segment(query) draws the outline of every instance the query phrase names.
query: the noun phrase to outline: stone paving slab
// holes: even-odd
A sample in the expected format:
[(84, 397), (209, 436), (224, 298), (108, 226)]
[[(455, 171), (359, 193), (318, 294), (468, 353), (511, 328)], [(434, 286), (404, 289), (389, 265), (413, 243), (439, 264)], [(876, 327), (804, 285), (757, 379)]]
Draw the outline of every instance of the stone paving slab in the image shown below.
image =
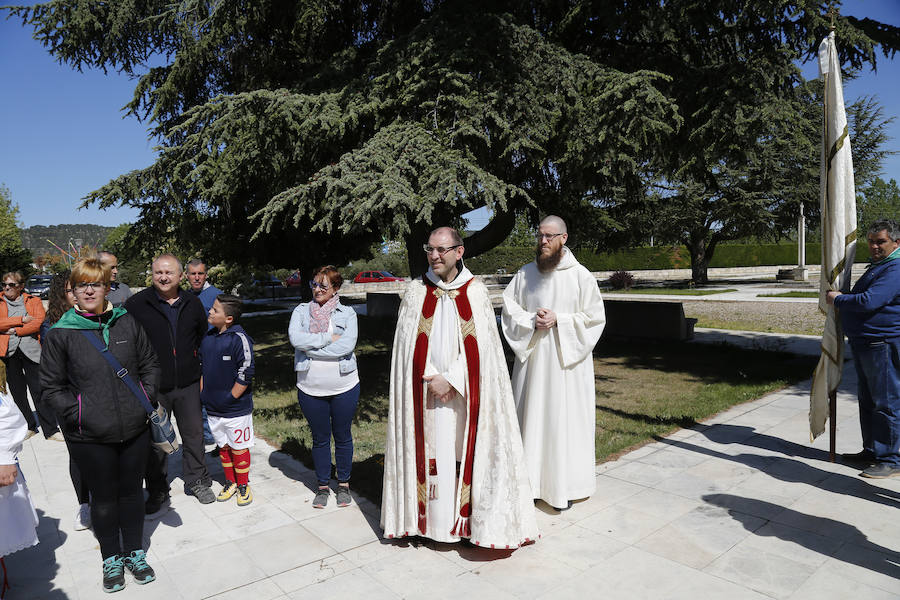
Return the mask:
[[(900, 479), (864, 480), (848, 465), (827, 463), (827, 434), (810, 445), (807, 428), (808, 381), (729, 410), (693, 428), (680, 431), (597, 467), (597, 493), (560, 513), (539, 503), (535, 509), (543, 537), (535, 544), (515, 551), (498, 551), (412, 539), (381, 540), (377, 506), (362, 498), (348, 508), (312, 509), (315, 475), (307, 468), (261, 441), (252, 451), (253, 505), (241, 508), (230, 502), (202, 506), (184, 492), (179, 478), (173, 482), (171, 508), (163, 516), (146, 522), (145, 544), (159, 580), (141, 587), (130, 582), (116, 598), (292, 600), (323, 597), (410, 598), (456, 598), (470, 594), (495, 598), (717, 598), (758, 599), (895, 598), (900, 596)], [(6, 557), (11, 586), (8, 600), (84, 600), (110, 597), (101, 591), (99, 549), (91, 531), (72, 530), (76, 504), (68, 477), (66, 445), (36, 437), (26, 442), (20, 460), (40, 516), (40, 545)], [(837, 450), (856, 451), (861, 445), (854, 398), (855, 374), (848, 363), (839, 397)], [(214, 477), (222, 477), (216, 458), (207, 460)], [(170, 462), (173, 477), (178, 474), (178, 456)]]

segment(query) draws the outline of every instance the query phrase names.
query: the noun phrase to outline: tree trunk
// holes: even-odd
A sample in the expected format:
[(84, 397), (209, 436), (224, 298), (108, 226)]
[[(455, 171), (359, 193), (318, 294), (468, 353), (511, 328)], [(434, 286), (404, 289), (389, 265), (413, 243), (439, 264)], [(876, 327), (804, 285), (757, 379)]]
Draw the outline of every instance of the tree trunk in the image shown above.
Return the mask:
[(482, 229), (465, 238), (465, 251), (464, 258), (471, 258), (490, 250), (502, 243), (509, 235), (515, 226), (516, 218), (514, 209), (509, 205), (508, 210), (495, 212), (489, 223)]
[(689, 239), (686, 243), (691, 256), (691, 279), (694, 284), (704, 284), (708, 282), (708, 270), (709, 256), (707, 255), (706, 236), (706, 232), (692, 232)]
[(705, 248), (702, 244), (697, 252), (691, 247), (691, 262), (692, 282), (695, 284), (704, 284), (708, 282), (708, 278), (707, 274), (708, 268), (708, 261), (705, 256)]
[(721, 240), (717, 232), (710, 235), (708, 231), (698, 231), (692, 232), (689, 240), (686, 244), (691, 254), (691, 260), (692, 282), (695, 284), (704, 284), (708, 283), (708, 270), (709, 264), (713, 257), (717, 244)]
[(428, 260), (422, 249), (423, 244), (427, 243), (429, 233), (432, 229), (429, 225), (422, 223), (410, 223), (410, 231), (404, 237), (404, 242), (406, 246), (410, 275), (414, 279), (421, 276), (428, 270)]

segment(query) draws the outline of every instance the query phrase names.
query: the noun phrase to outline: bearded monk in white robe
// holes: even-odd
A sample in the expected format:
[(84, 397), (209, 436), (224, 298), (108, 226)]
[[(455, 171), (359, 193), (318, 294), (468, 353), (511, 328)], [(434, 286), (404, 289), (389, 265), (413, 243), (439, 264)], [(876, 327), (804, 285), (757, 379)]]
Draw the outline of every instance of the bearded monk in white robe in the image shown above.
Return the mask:
[(589, 497), (595, 490), (595, 389), (592, 351), (606, 325), (604, 307), (596, 280), (575, 258), (565, 245), (567, 234), (564, 220), (550, 215), (542, 221), (537, 236), (537, 258), (519, 271), (504, 291), (502, 321), (503, 332), (516, 357), (513, 370), (512, 383), (528, 469), (534, 497), (558, 509), (566, 509), (572, 500)]

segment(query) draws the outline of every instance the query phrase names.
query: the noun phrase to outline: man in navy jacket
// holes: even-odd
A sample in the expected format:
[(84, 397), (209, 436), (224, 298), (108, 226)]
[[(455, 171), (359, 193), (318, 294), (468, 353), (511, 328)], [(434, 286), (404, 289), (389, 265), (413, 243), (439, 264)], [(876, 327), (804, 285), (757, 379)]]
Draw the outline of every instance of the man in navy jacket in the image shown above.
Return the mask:
[[(211, 489), (211, 479), (205, 464), (200, 396), (201, 367), (198, 352), (199, 346), (208, 329), (207, 316), (199, 299), (192, 293), (178, 288), (183, 272), (180, 261), (172, 254), (162, 254), (153, 261), (152, 270), (153, 285), (131, 297), (124, 306), (144, 328), (159, 358), (161, 370), (158, 402), (175, 415), (183, 447), (182, 478), (187, 489), (203, 504), (215, 502), (215, 495)], [(148, 458), (146, 480), (149, 495), (145, 508), (147, 514), (157, 513), (168, 500), (167, 455), (154, 448)]]
[(858, 393), (859, 413), (864, 449), (856, 454), (844, 455), (845, 459), (869, 464), (859, 475), (870, 478), (883, 478), (900, 476), (900, 227), (896, 221), (887, 219), (877, 221), (868, 229), (867, 240), (872, 263), (853, 287), (850, 293), (827, 292), (827, 301), (838, 309), (844, 331), (850, 342), (858, 378)]

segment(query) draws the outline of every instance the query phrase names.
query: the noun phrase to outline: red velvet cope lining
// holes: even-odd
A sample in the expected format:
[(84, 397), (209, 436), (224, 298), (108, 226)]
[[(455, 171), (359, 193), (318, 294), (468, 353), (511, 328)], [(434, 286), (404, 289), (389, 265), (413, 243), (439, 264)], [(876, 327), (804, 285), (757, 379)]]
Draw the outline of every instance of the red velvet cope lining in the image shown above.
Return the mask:
[[(477, 340), (472, 327), (472, 332), (464, 338), (463, 343), (466, 357), (468, 377), (469, 423), (467, 435), (466, 459), (463, 471), (463, 484), (471, 486), (480, 402), (480, 356)], [(468, 288), (468, 282), (462, 289), (456, 300), (457, 308), (460, 318), (464, 321), (470, 321), (473, 317), (473, 312), (467, 294), (462, 292)], [(470, 501), (460, 507), (460, 516), (467, 519), (471, 514), (471, 493)]]
[[(424, 331), (417, 334), (413, 356), (413, 381), (412, 385), (413, 399), (414, 423), (417, 487), (417, 511), (419, 532), (425, 535), (426, 527), (426, 509), (425, 502), (418, 490), (426, 485), (426, 475), (424, 429), (424, 401), (423, 378), (428, 349), (428, 337)], [(422, 316), (427, 319), (433, 317), (436, 307), (437, 299), (432, 292), (432, 288), (428, 286), (422, 309)]]

